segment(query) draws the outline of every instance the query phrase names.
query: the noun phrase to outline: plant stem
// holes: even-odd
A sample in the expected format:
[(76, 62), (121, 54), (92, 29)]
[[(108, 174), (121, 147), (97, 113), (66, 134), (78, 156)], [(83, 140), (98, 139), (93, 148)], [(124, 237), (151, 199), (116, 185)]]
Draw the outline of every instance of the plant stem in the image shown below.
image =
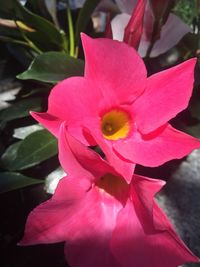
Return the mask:
[(36, 52), (36, 53), (41, 54), (43, 53), (31, 40), (27, 37), (25, 33), (18, 25), (16, 21), (15, 20), (16, 25), (20, 32), (22, 36), (25, 40), (30, 48)]
[(74, 34), (73, 23), (71, 13), (69, 6), (68, 5), (67, 12), (68, 23), (69, 31), (69, 52), (70, 56), (74, 57), (75, 55), (75, 50), (74, 52), (75, 44)]

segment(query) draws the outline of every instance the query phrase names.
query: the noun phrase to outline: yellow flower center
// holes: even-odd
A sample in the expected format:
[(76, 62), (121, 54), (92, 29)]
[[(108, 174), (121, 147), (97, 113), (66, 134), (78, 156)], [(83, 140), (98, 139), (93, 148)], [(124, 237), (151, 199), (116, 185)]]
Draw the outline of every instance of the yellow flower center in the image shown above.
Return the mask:
[(101, 129), (104, 137), (109, 140), (117, 140), (121, 138), (126, 138), (129, 133), (130, 129), (130, 118), (127, 112), (120, 110), (115, 109), (108, 112), (102, 117), (101, 125)]
[(96, 185), (101, 189), (110, 195), (111, 195), (117, 198), (120, 197), (120, 196), (125, 198), (129, 189), (129, 186), (123, 178), (119, 177), (109, 173), (106, 174), (100, 178)]

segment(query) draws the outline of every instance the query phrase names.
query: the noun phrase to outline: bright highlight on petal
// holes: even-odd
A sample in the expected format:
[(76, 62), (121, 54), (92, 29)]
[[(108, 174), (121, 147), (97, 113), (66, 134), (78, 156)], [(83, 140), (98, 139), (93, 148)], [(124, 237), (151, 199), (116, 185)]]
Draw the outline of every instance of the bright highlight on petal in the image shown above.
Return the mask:
[(122, 110), (114, 110), (107, 112), (102, 118), (101, 125), (101, 129), (104, 137), (109, 140), (115, 140), (122, 139), (127, 137), (130, 131), (130, 117), (128, 113)]

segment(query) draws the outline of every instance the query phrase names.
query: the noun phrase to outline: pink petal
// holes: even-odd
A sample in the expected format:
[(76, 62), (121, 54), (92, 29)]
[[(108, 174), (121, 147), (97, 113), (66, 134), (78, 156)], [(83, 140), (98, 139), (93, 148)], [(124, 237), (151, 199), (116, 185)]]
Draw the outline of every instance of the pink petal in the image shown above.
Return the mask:
[(84, 267), (82, 266), (91, 267), (123, 267), (121, 266), (113, 255), (110, 249), (108, 240), (105, 240), (105, 241), (100, 238), (96, 239), (96, 236), (86, 241), (80, 241), (76, 243), (66, 243), (65, 248), (65, 256), (69, 263), (71, 267)]
[(31, 116), (37, 121), (43, 125), (46, 128), (54, 135), (57, 137), (58, 137), (59, 133), (59, 129), (62, 123), (62, 120), (59, 118), (47, 113), (31, 112)]
[(141, 135), (137, 132), (133, 133), (132, 137), (124, 141), (115, 142), (113, 146), (116, 153), (129, 160), (133, 162), (144, 166), (155, 167), (161, 165), (166, 162), (173, 159), (178, 159), (183, 157), (191, 152), (192, 150), (200, 147), (200, 141), (194, 138), (193, 137), (175, 129), (169, 125), (158, 130), (151, 134), (147, 135)]
[(110, 164), (127, 182), (128, 183), (130, 183), (132, 179), (135, 167), (135, 164), (131, 162), (128, 161), (119, 154), (118, 155), (113, 151), (113, 147), (112, 143), (106, 141), (104, 142), (100, 141), (102, 140), (97, 140), (98, 144), (106, 156), (106, 158)]
[[(85, 55), (86, 64), (85, 67), (85, 77), (88, 79), (93, 81), (95, 90), (101, 90), (104, 101), (109, 102), (111, 106), (117, 105), (129, 102), (131, 102), (144, 91), (146, 78), (146, 69), (144, 64), (142, 60), (133, 48), (127, 46), (126, 44), (115, 41), (108, 39), (99, 38), (97, 39), (92, 39), (82, 33), (82, 39)], [(127, 59), (129, 59), (129, 62), (127, 66)]]
[(113, 147), (111, 143), (107, 142), (102, 142), (99, 140), (97, 140), (98, 144), (104, 153), (105, 153), (106, 159), (109, 163), (115, 170), (115, 171), (125, 179), (127, 183), (130, 183), (132, 179), (135, 168), (135, 164), (127, 160), (119, 154), (118, 155), (113, 151)]
[[(52, 199), (42, 204), (32, 211), (28, 218), (23, 239), (20, 243), (22, 245), (27, 245), (43, 243), (51, 243), (63, 241), (67, 241), (67, 244), (72, 244), (72, 251), (75, 244), (80, 244), (80, 240), (87, 244), (94, 238), (95, 242), (98, 240), (100, 244), (105, 243), (103, 248), (107, 246), (113, 229), (118, 212), (122, 207), (121, 202), (116, 199), (97, 187), (94, 182), (103, 175), (109, 172), (116, 174), (110, 166), (95, 153), (80, 143), (67, 133), (64, 122), (60, 127), (59, 144), (59, 157), (62, 165), (68, 173), (68, 176), (60, 180), (55, 193)], [(73, 253), (69, 257), (73, 257)], [(96, 261), (99, 261), (97, 256)], [(90, 173), (91, 170), (94, 174)], [(102, 251), (100, 254), (106, 251)], [(72, 266), (78, 266), (76, 264)]]
[(144, 16), (146, 1), (144, 0), (138, 0), (136, 5), (134, 9), (130, 20), (128, 24), (125, 29), (124, 36), (124, 42), (128, 44), (136, 49), (138, 49), (143, 30), (143, 24)]
[(91, 187), (91, 185), (88, 181), (87, 177), (77, 177), (69, 176), (60, 180), (54, 195), (51, 199), (43, 203), (34, 209), (29, 215), (26, 224), (24, 236), (22, 240), (20, 241), (20, 245), (31, 245), (43, 243), (52, 243), (64, 241), (68, 238), (73, 230), (79, 228), (82, 224), (76, 218), (82, 215), (79, 214), (83, 212), (91, 205), (91, 201), (85, 201), (87, 200), (86, 196)]
[[(110, 240), (111, 234), (115, 224), (117, 214), (122, 207), (122, 204), (114, 198), (110, 196), (91, 184), (88, 177), (76, 176), (68, 176), (60, 180), (56, 191), (51, 200), (47, 201), (40, 205), (31, 212), (27, 220), (24, 236), (19, 245), (31, 245), (45, 243), (52, 243), (65, 241), (72, 246), (76, 244), (81, 244), (81, 240), (85, 244), (90, 244), (91, 240), (94, 240), (107, 247)], [(86, 253), (88, 258), (90, 253), (89, 251), (86, 252), (82, 246), (83, 251)], [(98, 258), (95, 259), (98, 263)]]
[(116, 222), (116, 218), (119, 211), (122, 207), (117, 201), (113, 198), (108, 197), (107, 194), (102, 192), (97, 195), (92, 200), (93, 202), (90, 207), (86, 207), (90, 210), (85, 210), (86, 215), (83, 214), (82, 216), (77, 218), (84, 225), (80, 227), (79, 231), (82, 235), (80, 237), (71, 239), (66, 242), (65, 255), (70, 266), (75, 267), (80, 267), (84, 266), (91, 267), (121, 267), (121, 266), (114, 257), (111, 251), (110, 246), (110, 242), (113, 230), (115, 226)]
[(163, 53), (164, 53), (176, 45), (183, 37), (185, 35), (190, 32), (191, 32), (191, 28), (178, 17), (175, 15), (171, 13), (170, 14), (166, 22), (162, 28), (161, 33), (160, 39), (156, 41), (156, 42), (153, 47), (152, 51), (150, 55), (151, 57), (155, 57)]
[[(35, 112), (31, 112), (32, 117), (40, 123), (46, 128), (54, 135), (58, 138), (59, 134), (59, 131), (61, 126), (64, 121), (62, 118), (59, 118), (52, 115), (46, 112), (42, 113)], [(89, 136), (85, 134), (81, 126), (81, 125), (77, 125), (79, 124), (73, 126), (71, 125), (68, 126), (68, 130), (70, 133), (72, 135), (79, 139), (83, 144), (90, 146), (95, 146), (96, 144), (93, 139)]]
[[(117, 224), (113, 234), (111, 245), (112, 250), (116, 258), (121, 264), (124, 267), (140, 266), (141, 267), (176, 267), (183, 263), (190, 262), (197, 262), (198, 258), (191, 253), (175, 233), (171, 225), (165, 216), (162, 232), (156, 229), (152, 226), (152, 216), (148, 216), (151, 214), (154, 215), (154, 209), (158, 220), (161, 216), (161, 223), (163, 220), (163, 213), (161, 209), (157, 209), (157, 205), (153, 200), (154, 193), (158, 190), (161, 185), (159, 180), (157, 186), (155, 180), (153, 180), (153, 185), (151, 185), (151, 179), (146, 179), (146, 189), (145, 186), (145, 177), (141, 177), (143, 185), (136, 185), (140, 183), (139, 175), (136, 182), (135, 189), (132, 193), (132, 202), (129, 200), (126, 205), (125, 208), (120, 211), (117, 218)], [(151, 189), (149, 194), (148, 189), (149, 185)], [(142, 193), (142, 197), (140, 197), (140, 193)]]
[(84, 178), (81, 177), (66, 177), (61, 180), (54, 196), (51, 200), (44, 203), (38, 207), (29, 215), (26, 226), (25, 235), (20, 244), (23, 245), (30, 245), (42, 243), (51, 243), (55, 242), (66, 241), (65, 255), (68, 263), (73, 267), (79, 267), (83, 266), (91, 267), (95, 266), (116, 267), (120, 267), (111, 253), (109, 245), (113, 229), (115, 227), (116, 217), (119, 211), (122, 207), (119, 202), (105, 193), (101, 192), (95, 187), (91, 189), (84, 186), (78, 182)]
[(139, 129), (142, 133), (146, 134), (156, 129), (161, 126), (174, 117), (181, 111), (187, 107), (190, 98), (192, 93), (194, 78), (194, 68), (196, 63), (196, 59), (195, 58), (188, 60), (183, 63), (176, 66), (167, 70), (160, 72), (151, 76), (147, 80), (147, 87), (145, 91), (141, 97), (133, 104), (133, 112), (135, 115), (135, 120), (137, 125)]
[(112, 167), (105, 161), (95, 152), (89, 148), (82, 144), (68, 133), (66, 126), (67, 125), (63, 123), (60, 130), (59, 141), (59, 159), (62, 166), (66, 173), (73, 175), (85, 177), (86, 176), (91, 178), (95, 177), (95, 180), (101, 177), (107, 173), (111, 173), (116, 174)]
[(133, 178), (131, 185), (131, 192), (133, 199), (133, 201), (137, 215), (139, 219), (145, 230), (145, 231), (149, 231), (152, 232), (152, 227), (154, 230), (154, 219), (153, 212), (154, 204), (152, 200), (154, 196), (158, 193), (165, 184), (165, 181), (150, 178), (137, 175), (134, 175)]
[(98, 107), (101, 103), (100, 99), (101, 97), (99, 90), (94, 90), (94, 86), (90, 82), (85, 79), (81, 77), (75, 77), (64, 80), (55, 86), (52, 90), (49, 97), (48, 109), (47, 113), (32, 113), (32, 116), (54, 134), (58, 137), (58, 133), (61, 122), (66, 121), (68, 126), (70, 124), (69, 132), (86, 144), (91, 140), (86, 140), (81, 128), (83, 118), (90, 121), (89, 117), (97, 115)]
[(99, 101), (101, 96), (98, 90), (94, 90), (93, 84), (81, 77), (75, 77), (64, 80), (54, 87), (49, 97), (48, 113), (49, 113), (62, 119), (65, 120), (71, 124), (76, 124), (74, 123), (82, 121), (84, 115), (86, 117), (92, 114), (97, 114), (98, 106)]

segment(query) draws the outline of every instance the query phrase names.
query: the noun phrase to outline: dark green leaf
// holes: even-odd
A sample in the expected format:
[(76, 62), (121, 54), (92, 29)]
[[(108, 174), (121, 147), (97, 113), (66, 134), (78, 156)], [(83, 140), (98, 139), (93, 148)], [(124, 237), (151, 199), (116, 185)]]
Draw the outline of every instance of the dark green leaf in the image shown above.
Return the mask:
[(13, 137), (19, 139), (23, 140), (24, 139), (29, 135), (34, 132), (40, 130), (44, 129), (43, 128), (40, 124), (32, 124), (34, 125), (26, 126), (14, 129)]
[(7, 122), (14, 119), (21, 118), (28, 116), (29, 116), (29, 112), (32, 110), (33, 111), (41, 111), (42, 99), (40, 98), (31, 98), (27, 99), (24, 99), (14, 103), (13, 105), (1, 111), (0, 112), (0, 121), (1, 119), (2, 123)]
[(12, 153), (12, 149), (8, 148), (2, 157), (2, 165), (7, 169), (12, 171), (13, 170), (19, 170), (28, 168), (34, 166), (47, 159), (57, 154), (57, 142), (56, 138), (51, 135), (47, 130), (41, 130), (33, 133), (27, 136), (24, 140), (17, 143), (21, 143), (15, 147), (14, 146), (14, 150), (17, 150)]
[(79, 42), (80, 34), (81, 32), (85, 32), (85, 30), (88, 24), (92, 14), (96, 7), (100, 1), (101, 0), (86, 0), (82, 9), (81, 9), (77, 20), (76, 27), (75, 38), (77, 46)]
[(20, 4), (21, 3), (17, 0), (5, 0), (7, 1), (0, 0), (0, 17), (8, 19), (18, 20), (23, 22), (28, 26), (35, 30), (34, 32), (27, 32), (25, 33), (27, 37), (43, 51), (54, 50), (63, 50), (63, 39), (62, 35), (51, 22), (31, 12), (26, 8)]
[(33, 61), (28, 70), (17, 76), (17, 78), (25, 80), (28, 79), (32, 79), (41, 81), (46, 82), (56, 83), (68, 77), (73, 76), (82, 76), (84, 71), (84, 63), (82, 60), (71, 57), (61, 52), (48, 52), (37, 56), (35, 60)]
[(3, 193), (18, 189), (19, 189), (32, 185), (43, 183), (43, 181), (36, 179), (31, 178), (23, 175), (19, 173), (11, 172), (1, 172), (0, 175), (0, 193)]
[(17, 152), (21, 143), (22, 143), (22, 141), (18, 141), (20, 142), (17, 142), (9, 146), (4, 153), (1, 158), (1, 167), (3, 167), (5, 169), (12, 169), (12, 165), (14, 161), (15, 162), (17, 156)]
[(47, 9), (45, 5), (45, 0), (27, 0), (25, 6), (26, 8), (32, 12), (49, 20), (52, 21)]
[(27, 46), (27, 43), (21, 40), (14, 39), (10, 37), (4, 36), (0, 36), (0, 41), (13, 43), (25, 46)]

